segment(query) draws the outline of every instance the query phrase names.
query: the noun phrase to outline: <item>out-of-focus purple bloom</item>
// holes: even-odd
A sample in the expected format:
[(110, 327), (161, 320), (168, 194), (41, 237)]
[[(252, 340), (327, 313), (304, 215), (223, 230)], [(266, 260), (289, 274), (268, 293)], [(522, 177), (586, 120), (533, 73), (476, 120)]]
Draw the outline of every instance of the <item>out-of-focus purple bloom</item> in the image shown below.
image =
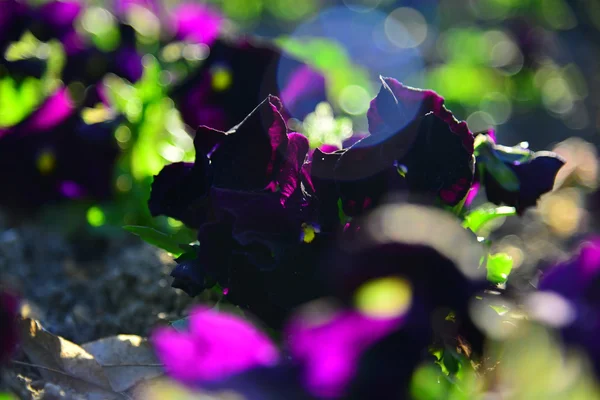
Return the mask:
[[(600, 375), (600, 343), (597, 338), (600, 326), (600, 238), (594, 237), (584, 243), (580, 248), (578, 254), (569, 260), (559, 264), (545, 271), (538, 285), (539, 292), (534, 295), (532, 305), (539, 301), (539, 307), (533, 307), (534, 317), (540, 317), (534, 312), (539, 309), (551, 307), (554, 311), (551, 316), (546, 313), (541, 316), (541, 320), (561, 329), (564, 339), (573, 346), (580, 347), (588, 353), (598, 375)], [(549, 306), (545, 297), (538, 295), (549, 292), (554, 293), (561, 296), (562, 301), (568, 307)]]
[(174, 33), (174, 36), (176, 40), (205, 44), (209, 46), (212, 45), (219, 35), (221, 27), (224, 21), (223, 16), (211, 8), (203, 4), (191, 3), (184, 3), (177, 6), (172, 10), (170, 18), (171, 29)]
[(365, 283), (384, 278), (400, 279), (409, 286), (412, 300), (410, 307), (404, 311), (404, 329), (408, 329), (413, 336), (421, 338), (425, 347), (431, 344), (434, 321), (430, 317), (438, 310), (452, 310), (462, 322), (460, 328), (461, 332), (474, 347), (479, 348), (482, 344), (482, 335), (472, 324), (468, 317), (468, 304), (473, 295), (487, 286), (478, 264), (483, 254), (476, 237), (462, 228), (455, 218), (444, 211), (429, 207), (406, 204), (389, 204), (378, 208), (357, 223), (353, 230), (343, 235), (333, 257), (322, 260), (322, 270), (327, 271), (326, 282), (329, 286), (329, 293), (346, 303), (354, 301), (357, 292)]
[(396, 329), (401, 325), (402, 318), (375, 318), (367, 316), (355, 311), (343, 311), (335, 315), (327, 321), (319, 323), (303, 317), (299, 315), (292, 320), (286, 330), (290, 352), (295, 361), (302, 365), (305, 384), (312, 394), (324, 398), (338, 398), (345, 393), (350, 382), (356, 373), (360, 357), (364, 351), (376, 342)]
[(106, 199), (112, 192), (112, 181), (113, 167), (119, 151), (113, 134), (117, 121), (110, 121), (88, 125), (82, 120), (68, 94), (67, 90), (63, 88), (54, 93), (34, 112), (19, 124), (0, 131), (0, 184), (5, 190), (1, 200), (2, 204), (19, 209), (24, 209), (67, 198), (83, 198)]
[[(313, 110), (318, 103), (325, 100), (322, 77), (314, 71), (306, 68), (304, 64), (291, 58), (272, 45), (257, 40), (241, 39), (231, 40), (217, 39), (210, 49), (210, 54), (199, 69), (175, 87), (170, 94), (180, 110), (185, 123), (194, 128), (204, 125), (220, 130), (227, 130), (239, 123), (250, 113), (259, 102), (270, 94), (279, 95), (285, 93), (284, 101), (285, 115), (290, 114), (297, 118), (303, 118), (305, 114)], [(281, 60), (285, 60), (286, 73), (277, 73)], [(288, 82), (289, 87), (280, 88), (278, 82)]]
[(17, 298), (8, 292), (0, 291), (0, 364), (7, 360), (12, 354), (16, 346), (18, 337), (16, 325), (16, 321), (18, 309), (18, 302)]
[(236, 317), (204, 308), (197, 308), (191, 315), (189, 319), (189, 332), (185, 333), (178, 332), (168, 328), (159, 328), (153, 335), (152, 339), (159, 358), (164, 365), (167, 372), (177, 380), (190, 384), (200, 384), (204, 382), (218, 381), (253, 368), (274, 366), (279, 360), (279, 354), (277, 349), (267, 336), (248, 323)]
[(515, 207), (520, 215), (528, 208), (535, 206), (540, 196), (552, 190), (557, 173), (564, 164), (564, 160), (555, 153), (545, 151), (533, 152), (520, 146), (508, 147), (495, 144), (494, 139), (488, 136), (487, 140), (478, 147), (479, 180), (485, 187), (488, 200), (496, 204), (504, 204)]
[(32, 19), (30, 28), (33, 34), (40, 40), (46, 42), (54, 38), (64, 42), (69, 40), (71, 35), (76, 34), (75, 26), (75, 21), (80, 15), (83, 9), (81, 2), (74, 0), (51, 0), (32, 10)]
[(19, 39), (26, 29), (27, 19), (27, 6), (21, 2), (16, 0), (7, 0), (2, 2), (2, 7), (0, 7), (0, 50), (4, 55), (4, 52), (10, 43)]
[(67, 83), (75, 81), (83, 83), (85, 86), (98, 83), (108, 73), (113, 73), (126, 79), (131, 82), (135, 82), (141, 78), (143, 72), (142, 59), (142, 54), (136, 50), (136, 42), (135, 31), (132, 26), (120, 23), (119, 28), (121, 40), (119, 45), (116, 49), (106, 52), (99, 49), (86, 43), (82, 37), (72, 37), (72, 46), (66, 47), (67, 51), (67, 57), (65, 65), (62, 72), (63, 81)]

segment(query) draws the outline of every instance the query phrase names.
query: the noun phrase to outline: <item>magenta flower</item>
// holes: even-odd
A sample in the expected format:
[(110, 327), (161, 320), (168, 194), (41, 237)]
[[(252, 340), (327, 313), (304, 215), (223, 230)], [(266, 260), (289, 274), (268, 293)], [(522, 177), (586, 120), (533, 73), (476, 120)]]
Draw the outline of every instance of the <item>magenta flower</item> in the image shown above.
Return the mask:
[(165, 366), (166, 372), (179, 381), (190, 384), (196, 384), (221, 380), (253, 368), (273, 366), (279, 361), (279, 354), (277, 349), (266, 335), (248, 323), (234, 316), (214, 311), (204, 307), (200, 307), (191, 314), (189, 322), (189, 332), (184, 333), (176, 331), (170, 328), (159, 328), (153, 335), (153, 341), (159, 358)]
[(205, 44), (210, 46), (217, 38), (224, 20), (221, 14), (209, 7), (203, 4), (191, 3), (185, 3), (177, 6), (172, 10), (172, 14), (170, 20), (170, 28), (174, 34), (176, 40)]
[(345, 390), (357, 371), (360, 357), (369, 347), (398, 328), (402, 323), (402, 318), (373, 318), (354, 311), (344, 311), (338, 313), (331, 319), (323, 323), (315, 323), (309, 319), (298, 316), (291, 321), (287, 329), (290, 352), (295, 361), (302, 365), (305, 384), (312, 394), (325, 398), (336, 398), (344, 394)]

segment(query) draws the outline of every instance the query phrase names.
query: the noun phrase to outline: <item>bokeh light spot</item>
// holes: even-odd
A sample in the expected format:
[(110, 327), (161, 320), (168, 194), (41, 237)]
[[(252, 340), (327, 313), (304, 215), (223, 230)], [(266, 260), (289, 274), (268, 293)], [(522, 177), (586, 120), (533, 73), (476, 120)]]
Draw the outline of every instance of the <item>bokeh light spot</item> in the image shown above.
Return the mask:
[(195, 44), (196, 43), (191, 43), (184, 46), (182, 51), (182, 55), (186, 60), (191, 61), (199, 61), (203, 60), (207, 58), (210, 52), (209, 47), (205, 44), (201, 43)]
[(56, 165), (56, 158), (53, 151), (49, 149), (45, 149), (37, 156), (36, 164), (38, 169), (42, 175), (47, 175), (51, 173), (55, 169)]
[(231, 85), (233, 81), (233, 77), (230, 69), (224, 66), (217, 66), (211, 70), (212, 84), (213, 89), (217, 91), (224, 91), (228, 89)]
[(339, 103), (343, 111), (351, 115), (359, 115), (364, 114), (368, 110), (371, 97), (366, 89), (357, 85), (350, 85), (343, 89), (340, 94)]
[(106, 219), (104, 212), (98, 207), (97, 206), (93, 206), (88, 209), (86, 217), (89, 224), (94, 227), (98, 227), (103, 225), (105, 223)]
[(132, 186), (132, 180), (130, 176), (123, 174), (118, 177), (116, 181), (116, 186), (119, 191), (124, 192), (131, 190)]
[(131, 138), (131, 130), (125, 125), (121, 125), (116, 129), (115, 133), (115, 137), (119, 143), (127, 143)]
[(355, 303), (357, 308), (363, 313), (370, 316), (384, 318), (397, 317), (403, 315), (410, 308), (412, 301), (412, 289), (410, 284), (407, 280), (397, 277), (387, 277), (370, 281), (362, 285), (357, 291), (355, 295)]
[(507, 96), (499, 92), (492, 92), (485, 95), (480, 104), (480, 109), (491, 116), (495, 125), (498, 125), (507, 122), (511, 115), (512, 111), (512, 105)]
[(486, 112), (482, 111), (476, 111), (469, 116), (466, 121), (469, 128), (472, 132), (479, 132), (487, 130), (495, 127), (495, 121), (492, 115)]
[(418, 11), (412, 8), (406, 7), (400, 7), (391, 12), (384, 22), (384, 27), (386, 35), (389, 41), (400, 48), (410, 48), (415, 47), (424, 42), (427, 36), (428, 30), (427, 22), (422, 14)]

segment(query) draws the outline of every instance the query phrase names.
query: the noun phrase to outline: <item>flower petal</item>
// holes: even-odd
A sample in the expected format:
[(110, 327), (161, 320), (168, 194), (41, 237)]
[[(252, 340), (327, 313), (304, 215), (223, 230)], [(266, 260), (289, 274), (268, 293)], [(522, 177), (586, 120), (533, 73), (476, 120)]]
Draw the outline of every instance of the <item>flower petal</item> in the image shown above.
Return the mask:
[(178, 332), (164, 328), (157, 330), (152, 337), (160, 360), (164, 363), (168, 372), (176, 379), (188, 384), (205, 382), (218, 381), (254, 368), (274, 366), (279, 360), (278, 350), (266, 335), (245, 321), (235, 316), (210, 310), (204, 307), (199, 307), (191, 313), (189, 332)]
[(564, 164), (563, 159), (554, 153), (548, 152), (533, 153), (533, 157), (528, 161), (520, 163), (514, 163), (506, 162), (505, 164), (515, 175), (519, 183), (519, 188), (515, 191), (509, 191), (490, 174), (486, 171), (484, 175), (483, 183), (486, 189), (486, 193), (488, 200), (496, 204), (505, 204), (517, 208), (517, 212), (521, 214), (529, 207), (534, 207), (541, 195), (550, 191), (553, 189), (555, 178), (559, 170)]
[(207, 210), (208, 174), (208, 163), (204, 157), (204, 164), (202, 158), (198, 158), (195, 164), (181, 162), (168, 165), (155, 177), (151, 187), (151, 192), (148, 204), (152, 216), (165, 215), (177, 219), (192, 227), (199, 227), (206, 219)]

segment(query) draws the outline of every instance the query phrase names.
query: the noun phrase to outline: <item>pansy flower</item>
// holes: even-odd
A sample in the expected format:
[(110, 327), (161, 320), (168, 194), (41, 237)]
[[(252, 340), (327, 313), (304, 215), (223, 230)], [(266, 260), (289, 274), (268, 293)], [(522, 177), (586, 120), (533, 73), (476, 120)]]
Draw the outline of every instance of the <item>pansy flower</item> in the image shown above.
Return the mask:
[(565, 340), (571, 345), (586, 351), (589, 355), (598, 375), (600, 375), (600, 344), (597, 339), (600, 326), (600, 240), (594, 237), (583, 243), (576, 254), (571, 259), (554, 266), (544, 272), (538, 286), (539, 291), (530, 296), (526, 303), (533, 318), (554, 327), (559, 328)]
[(193, 128), (204, 125), (221, 130), (226, 130), (239, 123), (253, 110), (256, 104), (270, 94), (276, 95), (282, 98), (285, 109), (284, 115), (290, 115), (300, 119), (313, 110), (318, 103), (325, 100), (324, 80), (321, 74), (283, 53), (273, 45), (253, 39), (232, 39), (220, 38), (211, 45), (210, 54), (198, 70), (194, 72), (174, 88), (170, 94), (181, 112), (184, 122)]
[(84, 122), (79, 114), (66, 89), (61, 88), (45, 100), (39, 108), (17, 125), (0, 131), (0, 183), (6, 190), (0, 201), (4, 205), (17, 209), (36, 207), (56, 200), (85, 198), (106, 199), (112, 194), (113, 168), (119, 151), (113, 134), (118, 122), (114, 120), (89, 125)]
[[(391, 203), (377, 208), (365, 217), (357, 220), (357, 224), (350, 234), (344, 233), (332, 254), (323, 260), (321, 269), (328, 272), (325, 280), (331, 294), (348, 305), (360, 299), (367, 309), (376, 314), (403, 313), (405, 336), (420, 338), (421, 347), (419, 351), (426, 353), (426, 348), (441, 335), (444, 318), (452, 312), (456, 319), (455, 340), (463, 339), (479, 351), (483, 343), (483, 336), (469, 318), (468, 305), (472, 297), (487, 287), (483, 273), (478, 267), (483, 251), (475, 236), (460, 226), (453, 216), (440, 209), (407, 203), (395, 204)], [(390, 291), (394, 294), (381, 300), (380, 292)], [(394, 351), (408, 351), (400, 346)]]
[[(289, 133), (281, 113), (281, 102), (271, 95), (240, 124), (227, 132), (200, 126), (195, 136), (196, 160), (194, 164), (178, 163), (167, 166), (154, 179), (149, 205), (152, 215), (166, 215), (178, 219), (199, 230), (199, 245), (196, 258), (182, 261), (173, 271), (174, 286), (182, 289), (192, 296), (216, 283), (228, 288), (227, 299), (268, 320), (270, 325), (280, 325), (286, 310), (315, 297), (311, 289), (291, 295), (280, 287), (292, 284), (292, 276), (311, 281), (315, 254), (309, 249), (314, 247), (317, 216), (311, 199), (314, 192), (305, 164), (308, 148), (308, 139), (297, 133)], [(286, 270), (276, 272), (280, 265)]]
[[(281, 113), (281, 104), (278, 98), (269, 96), (239, 124), (227, 132), (221, 131), (203, 126), (198, 128), (194, 141), (196, 152), (196, 160), (193, 165), (181, 164), (168, 166), (155, 178), (149, 203), (153, 216), (166, 215), (179, 219), (198, 229), (200, 223), (209, 218), (209, 214), (224, 218), (226, 214), (241, 218), (246, 203), (254, 201), (274, 202), (280, 207), (285, 207), (286, 203), (295, 199), (295, 195), (310, 184), (304, 185), (302, 181), (307, 179), (303, 170), (304, 162), (308, 149), (308, 140), (297, 132), (288, 134), (286, 125)], [(204, 211), (203, 217), (194, 216), (198, 209)]]
[(382, 86), (378, 95), (371, 103), (368, 113), (370, 135), (348, 148), (335, 153), (327, 153), (317, 150), (313, 156), (313, 177), (335, 182), (338, 186), (343, 208), (347, 215), (356, 215), (376, 205), (385, 194), (404, 185), (411, 192), (418, 194), (432, 194), (448, 205), (456, 205), (465, 197), (473, 181), (474, 160), (473, 153), (473, 136), (465, 122), (458, 122), (444, 104), (444, 100), (433, 91), (410, 88), (391, 78), (381, 78)]
[[(266, 336), (246, 321), (234, 316), (199, 307), (189, 316), (189, 328), (187, 332), (178, 332), (170, 328), (159, 328), (152, 336), (156, 351), (168, 374), (179, 381), (193, 387), (217, 391), (230, 390), (252, 399), (275, 399), (275, 393), (286, 398), (300, 399), (319, 398), (338, 398), (346, 393), (351, 381), (355, 377), (360, 356), (377, 342), (399, 328), (402, 322), (400, 318), (375, 318), (351, 309), (334, 310), (321, 318), (308, 312), (297, 314), (288, 324), (284, 336), (290, 356), (285, 358)], [(265, 382), (265, 377), (279, 377), (281, 385), (276, 382)]]
[(197, 308), (189, 317), (189, 332), (181, 333), (168, 328), (163, 328), (156, 331), (152, 337), (159, 357), (164, 364), (168, 373), (179, 380), (188, 383), (196, 383), (216, 381), (252, 368), (274, 366), (279, 360), (280, 356), (278, 350), (266, 335), (248, 323), (231, 315), (214, 311), (207, 308)]
[(15, 296), (5, 291), (0, 291), (0, 364), (8, 360), (15, 349), (17, 342), (17, 331), (16, 322), (18, 307), (18, 301)]
[(476, 148), (479, 182), (484, 186), (488, 200), (496, 204), (503, 204), (515, 207), (520, 215), (528, 208), (535, 206), (540, 196), (552, 190), (557, 173), (564, 164), (564, 160), (557, 154), (546, 151), (533, 152), (520, 146), (509, 147), (497, 145), (491, 135), (479, 135), (477, 149)]

